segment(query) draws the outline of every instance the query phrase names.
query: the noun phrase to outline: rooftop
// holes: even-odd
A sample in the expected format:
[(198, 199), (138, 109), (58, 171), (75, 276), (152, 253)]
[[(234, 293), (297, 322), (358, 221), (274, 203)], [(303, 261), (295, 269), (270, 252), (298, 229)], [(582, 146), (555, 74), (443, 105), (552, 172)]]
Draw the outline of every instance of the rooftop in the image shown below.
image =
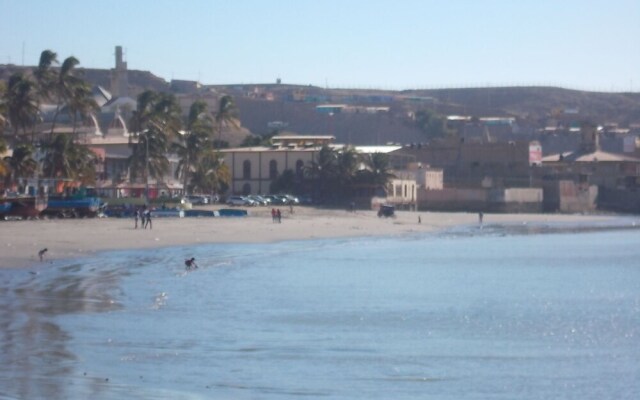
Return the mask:
[(562, 161), (563, 162), (636, 162), (640, 163), (640, 159), (635, 157), (619, 154), (607, 152), (600, 150), (591, 153), (571, 152), (562, 153), (562, 160), (560, 160), (561, 154), (556, 154), (543, 157), (542, 161), (543, 163), (558, 162)]

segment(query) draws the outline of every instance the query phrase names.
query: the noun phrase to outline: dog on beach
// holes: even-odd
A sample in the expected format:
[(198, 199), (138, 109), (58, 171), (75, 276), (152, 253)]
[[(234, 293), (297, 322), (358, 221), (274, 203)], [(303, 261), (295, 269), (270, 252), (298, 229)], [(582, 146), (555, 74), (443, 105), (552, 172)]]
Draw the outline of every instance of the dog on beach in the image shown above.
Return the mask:
[(45, 248), (41, 249), (38, 253), (38, 254), (40, 261), (43, 261), (45, 254), (48, 250), (47, 248)]
[(186, 259), (185, 261), (185, 265), (187, 270), (189, 270), (193, 268), (198, 268), (197, 264), (195, 262), (195, 258), (193, 257), (189, 259)]

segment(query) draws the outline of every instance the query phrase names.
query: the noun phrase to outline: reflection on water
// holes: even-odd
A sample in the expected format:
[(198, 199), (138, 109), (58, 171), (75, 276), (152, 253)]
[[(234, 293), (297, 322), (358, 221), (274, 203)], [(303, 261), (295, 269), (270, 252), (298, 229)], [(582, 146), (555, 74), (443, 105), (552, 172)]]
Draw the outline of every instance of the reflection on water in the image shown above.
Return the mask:
[(114, 311), (121, 308), (113, 298), (117, 293), (119, 280), (128, 273), (122, 269), (98, 271), (94, 268), (84, 268), (80, 263), (61, 268), (36, 272), (32, 271), (2, 271), (2, 285), (0, 289), (0, 345), (2, 352), (0, 359), (0, 395), (25, 399), (51, 398), (55, 399), (66, 398), (65, 389), (73, 372), (73, 364), (77, 358), (66, 344), (72, 339), (72, 334), (62, 329), (56, 322), (56, 315), (75, 313), (88, 313)]

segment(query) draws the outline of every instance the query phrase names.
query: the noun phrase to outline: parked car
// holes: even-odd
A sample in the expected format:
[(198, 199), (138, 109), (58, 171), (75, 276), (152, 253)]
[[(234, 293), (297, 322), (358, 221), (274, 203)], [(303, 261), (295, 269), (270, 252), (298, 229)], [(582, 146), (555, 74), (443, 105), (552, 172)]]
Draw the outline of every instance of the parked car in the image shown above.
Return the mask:
[(271, 201), (259, 195), (249, 195), (248, 198), (254, 201), (259, 205), (265, 206), (271, 204)]
[(285, 200), (285, 204), (292, 204), (296, 205), (300, 204), (300, 203), (299, 199), (295, 196), (287, 194), (282, 195), (282, 196)]
[(312, 199), (311, 195), (304, 195), (299, 198), (301, 204), (309, 205), (314, 204), (313, 197)]
[(281, 205), (286, 204), (286, 203), (283, 197), (278, 195), (266, 195), (264, 197), (270, 200), (272, 205)]
[(191, 195), (186, 197), (187, 200), (194, 205), (199, 205), (208, 204), (210, 199), (206, 196), (202, 195)]
[(247, 197), (243, 196), (229, 196), (226, 203), (229, 205), (236, 206), (253, 206), (257, 205), (257, 203), (251, 199)]

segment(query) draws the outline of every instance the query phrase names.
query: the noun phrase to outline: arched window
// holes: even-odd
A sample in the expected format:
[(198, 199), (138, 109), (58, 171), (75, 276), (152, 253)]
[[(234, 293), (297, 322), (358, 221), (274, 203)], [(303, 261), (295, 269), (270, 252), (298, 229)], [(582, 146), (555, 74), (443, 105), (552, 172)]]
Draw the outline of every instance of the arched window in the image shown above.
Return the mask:
[(243, 163), (243, 179), (251, 179), (251, 163), (249, 160), (245, 160)]
[(249, 183), (245, 183), (243, 186), (242, 192), (244, 196), (251, 194), (251, 185)]
[(269, 175), (270, 179), (276, 179), (278, 176), (278, 170), (277, 161), (275, 160), (271, 160), (269, 163)]

